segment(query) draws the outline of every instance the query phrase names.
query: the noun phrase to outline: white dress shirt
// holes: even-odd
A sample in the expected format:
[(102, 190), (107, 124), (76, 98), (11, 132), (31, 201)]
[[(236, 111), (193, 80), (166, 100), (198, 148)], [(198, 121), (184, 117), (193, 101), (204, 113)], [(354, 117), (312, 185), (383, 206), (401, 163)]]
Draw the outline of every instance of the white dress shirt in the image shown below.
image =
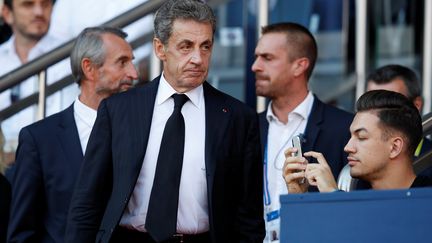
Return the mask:
[[(268, 188), (268, 192), (270, 199), (270, 204), (265, 206), (265, 219), (267, 213), (280, 209), (280, 205), (279, 196), (288, 193), (285, 181), (282, 175), (282, 170), (285, 160), (284, 152), (287, 148), (292, 147), (292, 138), (297, 135), (304, 133), (307, 123), (308, 118), (311, 112), (314, 100), (313, 94), (309, 92), (305, 99), (293, 111), (288, 114), (288, 122), (285, 124), (278, 119), (274, 114), (272, 110), (272, 102), (268, 106), (266, 117), (269, 124), (266, 150), (267, 148), (267, 155), (265, 159), (267, 164), (265, 178), (266, 183), (265, 188)], [(271, 242), (268, 238), (268, 234), (263, 242)], [(270, 228), (266, 219), (266, 230)], [(279, 220), (277, 220), (277, 227), (279, 227)]]
[[(15, 151), (18, 138), (18, 134), (21, 128), (30, 124), (36, 121), (36, 106), (32, 106), (1, 122), (2, 129), (5, 137), (5, 151)], [(51, 115), (64, 109), (70, 105), (79, 93), (76, 83), (67, 87), (61, 91), (49, 96), (46, 102), (46, 114)], [(17, 55), (14, 43), (15, 39), (13, 35), (9, 40), (0, 46), (0, 76), (1, 76), (23, 65)], [(49, 35), (46, 35), (30, 50), (28, 60), (31, 61), (39, 56), (48, 52), (62, 43), (62, 40)], [(57, 81), (71, 73), (70, 69), (69, 58), (55, 65), (48, 70), (47, 85)], [(19, 98), (24, 98), (32, 94), (38, 90), (38, 82), (36, 76), (29, 78), (19, 85)], [(0, 93), (0, 110), (4, 109), (11, 105), (11, 91), (10, 89)]]
[(82, 148), (83, 156), (85, 153), (86, 147), (94, 124), (97, 116), (97, 111), (87, 106), (80, 101), (78, 97), (77, 97), (74, 103), (74, 117), (76, 124), (80, 140), (81, 148)]
[[(200, 86), (186, 93), (189, 99), (184, 105), (181, 111), (185, 121), (185, 142), (183, 163), (179, 193), (179, 204), (177, 222), (177, 233), (194, 234), (209, 231), (206, 172), (205, 163), (205, 104), (202, 84)], [(119, 225), (145, 232), (145, 224), (149, 201), (154, 178), (159, 150), (166, 122), (173, 111), (174, 105), (174, 101), (170, 96), (176, 92), (168, 83), (162, 74), (156, 97), (148, 143), (142, 167), (132, 195), (128, 205), (123, 215)]]

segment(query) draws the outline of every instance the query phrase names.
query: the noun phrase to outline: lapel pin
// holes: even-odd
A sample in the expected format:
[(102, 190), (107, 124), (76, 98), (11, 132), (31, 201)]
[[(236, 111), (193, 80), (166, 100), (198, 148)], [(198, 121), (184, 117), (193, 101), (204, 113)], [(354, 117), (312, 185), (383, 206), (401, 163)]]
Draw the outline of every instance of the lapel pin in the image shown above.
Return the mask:
[(222, 108), (222, 110), (225, 114), (226, 113), (229, 111), (225, 108)]

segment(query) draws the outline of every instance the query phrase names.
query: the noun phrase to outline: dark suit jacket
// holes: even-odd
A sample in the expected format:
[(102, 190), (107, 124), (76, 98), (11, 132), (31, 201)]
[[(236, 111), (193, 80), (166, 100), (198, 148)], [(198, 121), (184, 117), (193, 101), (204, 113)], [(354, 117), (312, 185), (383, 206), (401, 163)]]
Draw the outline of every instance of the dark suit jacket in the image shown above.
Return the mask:
[[(142, 166), (148, 140), (156, 95), (159, 83), (159, 77), (145, 86), (115, 95), (103, 101), (99, 107), (98, 114), (87, 148), (83, 165), (72, 200), (66, 233), (66, 242), (76, 243), (99, 242), (108, 242), (120, 219), (132, 193)], [(203, 85), (205, 102), (206, 122), (205, 162), (206, 166), (210, 231), (212, 242), (262, 242), (264, 235), (262, 195), (262, 168), (257, 113), (237, 100), (215, 89), (205, 82)]]
[(1, 175), (0, 173), (0, 243), (2, 243), (6, 242), (6, 238), (8, 225), (9, 211), (10, 207), (11, 195), (11, 187), (9, 183), (2, 173)]
[(75, 123), (73, 105), (65, 110), (33, 124), (22, 129), (19, 136), (19, 144), (16, 155), (15, 169), (12, 180), (12, 188), (13, 192), (8, 237), (8, 242), (63, 242), (68, 209), (75, 183), (83, 157), (79, 137)]
[[(311, 113), (308, 118), (304, 136), (304, 141), (302, 144), (303, 153), (309, 151), (314, 151), (322, 153), (331, 167), (332, 172), (336, 180), (342, 168), (347, 164), (347, 155), (344, 151), (344, 148), (350, 137), (350, 133), (349, 129), (354, 115), (351, 114), (324, 103), (314, 96), (314, 101)], [(262, 144), (262, 151), (267, 141), (268, 129), (269, 125), (266, 116), (267, 110), (259, 114), (261, 140)], [(316, 187), (311, 187), (310, 190), (317, 191)], [(310, 162), (316, 162), (316, 161), (309, 159)]]
[[(419, 156), (414, 158), (416, 159), (423, 156), (425, 154), (432, 150), (432, 141), (429, 139), (425, 137), (424, 136), (422, 147)], [(421, 176), (424, 176), (432, 178), (432, 166), (431, 166), (427, 168), (418, 174)]]

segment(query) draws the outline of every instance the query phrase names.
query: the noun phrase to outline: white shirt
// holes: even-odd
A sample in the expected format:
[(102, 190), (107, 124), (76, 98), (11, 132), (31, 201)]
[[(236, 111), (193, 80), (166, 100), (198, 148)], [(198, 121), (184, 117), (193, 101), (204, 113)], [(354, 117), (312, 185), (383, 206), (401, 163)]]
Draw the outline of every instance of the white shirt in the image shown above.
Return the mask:
[[(18, 138), (18, 134), (21, 128), (36, 121), (36, 106), (32, 106), (1, 122), (2, 129), (5, 137), (5, 151), (15, 151)], [(49, 96), (46, 102), (46, 112), (47, 116), (53, 114), (62, 110), (70, 105), (79, 93), (76, 83), (67, 87), (61, 91)], [(14, 43), (15, 39), (13, 35), (9, 40), (0, 46), (0, 77), (10, 71), (23, 65), (17, 55)], [(62, 43), (62, 40), (49, 35), (46, 35), (30, 50), (28, 60), (31, 61), (39, 56), (48, 52)], [(71, 73), (70, 69), (69, 58), (55, 65), (48, 70), (47, 85), (57, 81)], [(19, 98), (24, 98), (32, 94), (38, 90), (38, 82), (36, 76), (29, 78), (19, 85), (20, 94)], [(0, 93), (0, 110), (1, 110), (11, 105), (11, 89)]]
[[(293, 146), (291, 141), (294, 136), (304, 133), (307, 123), (308, 118), (311, 112), (314, 100), (313, 94), (309, 92), (305, 99), (293, 111), (288, 114), (288, 122), (285, 124), (280, 121), (274, 114), (272, 110), (272, 102), (268, 106), (266, 117), (269, 125), (266, 150), (267, 148), (267, 157), (265, 159), (267, 163), (266, 171), (267, 170), (266, 178), (268, 191), (270, 198), (270, 204), (265, 206), (265, 219), (267, 213), (280, 209), (280, 205), (279, 196), (288, 193), (285, 181), (282, 175), (282, 170), (285, 160), (284, 151), (288, 148)], [(270, 228), (266, 219), (266, 230)], [(266, 236), (265, 242), (270, 242)], [(277, 226), (279, 228), (279, 222)]]
[[(185, 121), (185, 143), (183, 163), (179, 193), (179, 204), (177, 222), (177, 233), (194, 234), (209, 231), (206, 172), (205, 165), (205, 104), (202, 84), (200, 86), (186, 93), (189, 99), (184, 105), (181, 111)], [(148, 143), (142, 167), (132, 195), (128, 205), (123, 214), (120, 225), (141, 231), (145, 231), (145, 224), (148, 206), (156, 168), (157, 160), (163, 132), (166, 122), (173, 111), (174, 105), (174, 101), (170, 96), (176, 92), (168, 83), (162, 74), (156, 97)]]
[(94, 124), (97, 116), (97, 111), (87, 106), (80, 101), (78, 97), (77, 97), (74, 103), (74, 117), (76, 124), (79, 136), (83, 154), (85, 154), (86, 147)]

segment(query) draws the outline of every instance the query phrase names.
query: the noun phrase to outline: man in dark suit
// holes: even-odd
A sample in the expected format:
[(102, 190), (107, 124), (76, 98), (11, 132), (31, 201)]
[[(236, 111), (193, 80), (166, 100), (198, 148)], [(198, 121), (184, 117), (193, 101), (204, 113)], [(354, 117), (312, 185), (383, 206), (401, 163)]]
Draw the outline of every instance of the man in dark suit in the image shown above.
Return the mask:
[[(293, 23), (277, 23), (262, 28), (262, 35), (255, 50), (256, 59), (251, 69), (256, 73), (256, 90), (257, 94), (271, 99), (267, 110), (260, 114), (260, 130), (264, 156), (265, 179), (264, 184), (264, 202), (267, 234), (264, 242), (271, 242), (279, 238), (279, 195), (288, 193), (282, 174), (282, 170), (285, 160), (284, 151), (293, 145), (291, 141), (294, 136), (300, 135), (303, 141), (302, 145), (303, 152), (312, 151), (320, 151), (326, 154), (333, 174), (337, 177), (340, 171), (347, 162), (343, 148), (349, 138), (349, 126), (352, 120), (352, 115), (346, 112), (325, 104), (308, 90), (308, 81), (312, 73), (317, 56), (317, 44), (312, 34), (301, 25)], [(316, 187), (309, 189), (316, 191)]]
[[(71, 204), (66, 233), (66, 242), (241, 242), (262, 242), (264, 235), (262, 196), (262, 168), (257, 113), (237, 100), (217, 90), (206, 82), (214, 38), (215, 18), (211, 8), (200, 0), (167, 0), (156, 13), (154, 22), (155, 36), (153, 41), (154, 51), (163, 64), (163, 73), (147, 85), (106, 99), (100, 105), (96, 122), (89, 141), (83, 164)], [(161, 186), (162, 172), (170, 172), (177, 163), (172, 163), (161, 168), (160, 164), (169, 160), (158, 160), (167, 154), (176, 153), (181, 146), (181, 154), (175, 160), (182, 159), (181, 176)], [(164, 133), (174, 116), (184, 121), (184, 136), (178, 136), (174, 145), (167, 151), (165, 141), (174, 138)], [(174, 205), (162, 199), (155, 200), (156, 191), (172, 189)], [(185, 98), (180, 114), (177, 97)], [(175, 213), (167, 217), (166, 212)]]
[(24, 128), (20, 132), (18, 149), (16, 155), (15, 171), (12, 181), (12, 199), (10, 219), (8, 234), (8, 242), (63, 242), (68, 209), (74, 186), (89, 136), (96, 117), (96, 111), (101, 100), (112, 94), (131, 87), (132, 81), (137, 78), (137, 73), (132, 63), (133, 56), (131, 47), (125, 40), (126, 34), (120, 30), (112, 28), (98, 28), (86, 28), (77, 38), (71, 54), (71, 65), (73, 74), (81, 90), (81, 94), (69, 108)]

